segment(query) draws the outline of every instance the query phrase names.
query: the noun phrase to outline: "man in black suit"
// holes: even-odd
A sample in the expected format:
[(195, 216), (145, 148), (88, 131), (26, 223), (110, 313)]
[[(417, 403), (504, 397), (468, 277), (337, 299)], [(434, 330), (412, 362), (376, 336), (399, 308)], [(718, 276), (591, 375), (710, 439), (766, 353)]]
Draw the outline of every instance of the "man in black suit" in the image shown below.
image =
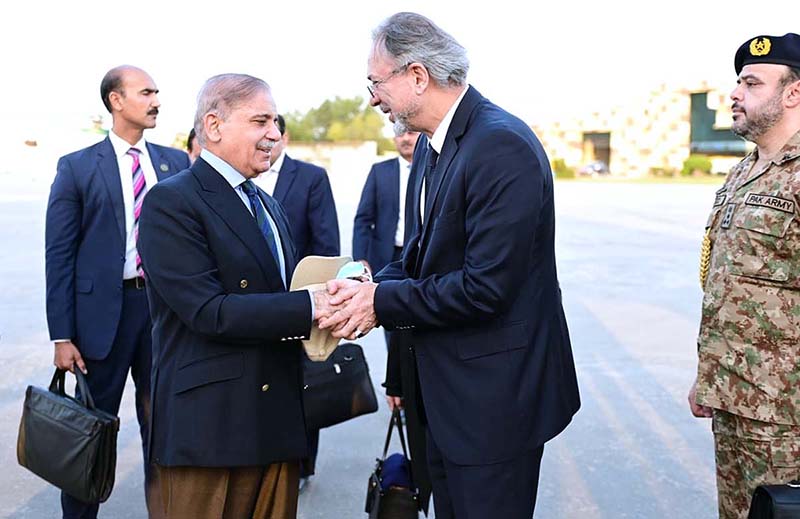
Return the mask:
[(277, 123), (281, 138), (272, 150), (273, 159), (269, 170), (256, 178), (255, 183), (279, 202), (287, 214), (292, 235), (300, 259), (310, 255), (335, 256), (340, 255), (340, 242), (338, 221), (334, 199), (329, 179), (326, 170), (310, 163), (291, 158), (285, 151), (289, 141), (289, 137), (283, 116), (278, 115)]
[(301, 339), (308, 338), (313, 320), (329, 312), (325, 292), (287, 292), (296, 257), (286, 216), (278, 203), (252, 183), (253, 178), (269, 169), (272, 146), (281, 138), (276, 125), (277, 111), (268, 85), (260, 79), (240, 74), (226, 74), (209, 78), (199, 94), (195, 125), (202, 152), (191, 168), (154, 188), (146, 200), (141, 225), (141, 246), (153, 319), (153, 399), (151, 455), (159, 468), (164, 505), (168, 518), (295, 518), (297, 504), (299, 460), (306, 455), (306, 435), (302, 404)]
[[(151, 351), (151, 324), (138, 250), (137, 231), (142, 201), (153, 186), (190, 165), (185, 152), (144, 141), (144, 130), (155, 127), (160, 105), (157, 85), (145, 71), (131, 66), (119, 66), (108, 71), (100, 83), (101, 99), (114, 120), (108, 137), (96, 144), (60, 158), (50, 194), (46, 217), (46, 251), (47, 319), (51, 338), (55, 344), (54, 364), (61, 369), (72, 370), (75, 365), (87, 375), (87, 382), (97, 407), (112, 414), (117, 415), (129, 371), (136, 385), (136, 408), (146, 461), (149, 424)], [(81, 502), (62, 492), (61, 501), (64, 518), (95, 518), (100, 506)], [(153, 500), (158, 504), (157, 485), (149, 466), (145, 464), (145, 491), (149, 509)]]
[(371, 168), (364, 186), (354, 220), (352, 250), (354, 259), (365, 262), (373, 272), (378, 272), (392, 261), (398, 260), (402, 251), (405, 228), (405, 203), (412, 158), (419, 133), (401, 128), (395, 130), (394, 141), (400, 157), (376, 163)]
[(337, 294), (332, 303), (348, 301), (346, 308), (319, 323), (341, 337), (359, 336), (379, 324), (389, 329), (410, 329), (419, 377), (418, 391), (427, 424), (428, 457), (437, 519), (460, 518), (529, 519), (533, 515), (544, 443), (563, 430), (579, 407), (578, 385), (556, 272), (553, 178), (545, 151), (527, 124), (488, 101), (465, 80), (469, 65), (464, 47), (427, 18), (413, 13), (398, 13), (376, 28), (368, 64), (371, 103), (410, 129), (422, 132), (414, 157), (414, 172), (422, 170), (414, 187), (414, 226), (400, 261), (390, 264), (376, 276), (377, 283), (329, 281), (329, 289)]

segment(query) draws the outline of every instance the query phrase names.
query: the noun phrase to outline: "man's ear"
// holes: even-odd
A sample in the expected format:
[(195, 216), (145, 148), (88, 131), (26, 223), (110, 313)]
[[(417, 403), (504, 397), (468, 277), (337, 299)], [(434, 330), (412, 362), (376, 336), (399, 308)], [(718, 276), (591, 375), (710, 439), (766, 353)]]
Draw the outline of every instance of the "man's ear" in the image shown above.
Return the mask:
[(207, 113), (203, 119), (204, 130), (206, 143), (218, 143), (221, 139), (220, 127), (223, 122), (216, 113)]
[(429, 74), (426, 68), (422, 64), (414, 62), (407, 67), (414, 80), (414, 87), (415, 91), (418, 95), (423, 93), (428, 87), (430, 80)]
[(111, 91), (109, 94), (108, 99), (113, 111), (121, 111), (123, 108), (123, 104), (124, 96), (121, 92), (115, 91)]
[(788, 108), (798, 108), (800, 105), (800, 79), (791, 83), (785, 87), (784, 97), (786, 106)]

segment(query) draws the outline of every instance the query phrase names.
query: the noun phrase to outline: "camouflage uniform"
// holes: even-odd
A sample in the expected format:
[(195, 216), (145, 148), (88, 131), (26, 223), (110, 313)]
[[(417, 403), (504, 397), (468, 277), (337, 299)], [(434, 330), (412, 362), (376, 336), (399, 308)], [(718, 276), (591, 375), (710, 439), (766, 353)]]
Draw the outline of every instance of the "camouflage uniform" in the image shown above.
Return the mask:
[(714, 409), (713, 424), (717, 472), (717, 481), (719, 505), (719, 518), (724, 519), (747, 519), (751, 496), (758, 485), (766, 483), (785, 482), (800, 478), (800, 440), (797, 426), (761, 422)]
[(800, 135), (798, 131), (771, 162), (756, 171), (751, 171), (757, 159), (756, 150), (733, 168), (724, 185), (716, 194), (712, 211), (707, 224), (711, 246), (708, 275), (705, 281), (698, 349), (697, 403), (714, 408), (714, 427), (717, 456), (717, 475), (721, 518), (745, 518), (754, 486), (764, 482), (784, 482), (800, 476), (800, 206)]

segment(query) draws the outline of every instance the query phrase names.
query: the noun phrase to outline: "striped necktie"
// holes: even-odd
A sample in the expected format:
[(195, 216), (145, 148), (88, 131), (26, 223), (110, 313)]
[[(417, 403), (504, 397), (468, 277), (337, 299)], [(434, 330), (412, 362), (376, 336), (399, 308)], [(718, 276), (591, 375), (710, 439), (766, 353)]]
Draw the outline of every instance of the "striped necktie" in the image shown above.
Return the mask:
[(250, 179), (241, 184), (242, 189), (249, 199), (250, 205), (258, 226), (267, 243), (276, 263), (280, 269), (281, 264), (277, 247), (277, 243), (273, 232), (265, 209), (258, 196), (256, 187)]
[[(126, 153), (133, 158), (132, 168), (133, 196), (134, 203), (133, 206), (134, 224), (133, 222), (134, 244), (138, 243), (139, 223), (139, 218), (141, 213), (142, 203), (147, 190), (144, 174), (140, 162), (140, 157), (141, 151), (135, 147), (131, 147)], [(139, 277), (144, 277), (141, 259), (137, 248), (136, 257), (136, 272)]]

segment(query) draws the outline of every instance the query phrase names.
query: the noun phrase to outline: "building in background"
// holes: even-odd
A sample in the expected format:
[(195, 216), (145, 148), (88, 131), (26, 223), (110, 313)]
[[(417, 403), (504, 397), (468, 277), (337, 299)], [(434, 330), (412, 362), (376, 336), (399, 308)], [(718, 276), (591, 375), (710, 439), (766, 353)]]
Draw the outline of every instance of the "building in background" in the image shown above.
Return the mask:
[(704, 82), (692, 88), (669, 88), (663, 85), (641, 98), (603, 112), (595, 112), (584, 117), (547, 124), (534, 126), (534, 131), (540, 137), (552, 161), (560, 159), (577, 172), (587, 168), (602, 173), (600, 164), (607, 166), (606, 171), (615, 176), (639, 177), (650, 174), (670, 175), (679, 173), (690, 154), (704, 155), (711, 159), (713, 173), (725, 173), (750, 150), (746, 142), (730, 132), (731, 118), (730, 101), (726, 92), (716, 89)]

